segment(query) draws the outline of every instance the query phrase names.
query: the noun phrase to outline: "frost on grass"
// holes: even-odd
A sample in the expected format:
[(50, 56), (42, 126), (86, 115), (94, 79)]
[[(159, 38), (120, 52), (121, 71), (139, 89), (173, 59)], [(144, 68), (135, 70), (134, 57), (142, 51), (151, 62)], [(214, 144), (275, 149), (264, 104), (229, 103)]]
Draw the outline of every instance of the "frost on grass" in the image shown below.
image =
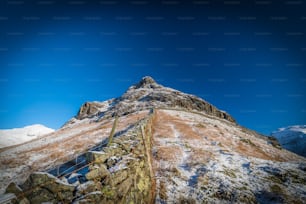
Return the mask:
[[(154, 139), (153, 143), (154, 151), (154, 162), (157, 181), (157, 195), (156, 199), (157, 203), (177, 203), (178, 201), (189, 203), (200, 203), (203, 201), (210, 203), (217, 203), (221, 201), (233, 203), (250, 203), (265, 202), (275, 199), (276, 201), (297, 202), (305, 199), (306, 188), (305, 187), (306, 183), (302, 184), (306, 175), (305, 171), (299, 170), (300, 162), (306, 162), (302, 158), (288, 152), (273, 147), (260, 137), (241, 131), (240, 127), (225, 123), (221, 120), (216, 118), (203, 117), (202, 115), (190, 113), (185, 111), (165, 110), (158, 110), (154, 123)], [(302, 181), (298, 183), (297, 176)]]

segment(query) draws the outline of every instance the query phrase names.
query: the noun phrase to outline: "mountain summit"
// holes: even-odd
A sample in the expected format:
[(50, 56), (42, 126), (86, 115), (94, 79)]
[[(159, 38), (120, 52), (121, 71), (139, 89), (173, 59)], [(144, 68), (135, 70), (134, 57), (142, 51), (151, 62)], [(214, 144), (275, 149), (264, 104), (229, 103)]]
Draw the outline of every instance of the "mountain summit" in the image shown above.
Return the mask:
[(158, 85), (157, 84), (153, 78), (149, 76), (146, 76), (142, 78), (140, 82), (135, 85), (135, 88), (154, 88), (154, 85)]
[(116, 114), (119, 115), (126, 115), (135, 112), (148, 109), (155, 108), (170, 108), (175, 109), (175, 108), (187, 110), (200, 112), (223, 119), (227, 120), (231, 122), (235, 122), (234, 118), (227, 113), (219, 110), (214, 106), (202, 99), (196, 96), (184, 93), (177, 90), (171, 88), (165, 87), (155, 82), (155, 80), (151, 77), (147, 76), (144, 77), (137, 83), (128, 88), (128, 89), (121, 97), (104, 102), (86, 102), (80, 109), (76, 118), (81, 119), (88, 117), (101, 116), (105, 116), (105, 114), (112, 115)]
[(158, 84), (150, 77), (145, 77), (133, 85), (120, 97), (102, 102), (96, 101), (83, 103), (77, 115), (70, 120), (60, 129), (48, 135), (23, 144), (0, 150), (0, 203), (9, 201), (13, 203), (95, 203), (246, 203), (304, 203), (306, 199), (306, 159), (281, 148), (275, 139), (261, 135), (237, 124), (231, 116), (200, 98)]

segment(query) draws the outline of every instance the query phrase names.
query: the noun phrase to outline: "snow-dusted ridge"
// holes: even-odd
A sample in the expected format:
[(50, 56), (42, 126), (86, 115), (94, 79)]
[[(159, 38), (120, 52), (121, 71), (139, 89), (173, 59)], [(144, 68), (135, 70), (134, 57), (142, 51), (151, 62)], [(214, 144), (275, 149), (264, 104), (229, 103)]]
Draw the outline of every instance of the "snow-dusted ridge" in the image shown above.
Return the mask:
[(302, 156), (306, 157), (306, 125), (293, 125), (295, 126), (291, 126), (280, 128), (278, 130), (271, 133), (271, 136), (275, 137), (278, 140), (282, 147), (286, 149)]
[(40, 124), (36, 124), (27, 126), (21, 128), (6, 129), (0, 130), (0, 148), (8, 147), (11, 146), (23, 143), (34, 139), (50, 133), (54, 132), (54, 129), (52, 129)]

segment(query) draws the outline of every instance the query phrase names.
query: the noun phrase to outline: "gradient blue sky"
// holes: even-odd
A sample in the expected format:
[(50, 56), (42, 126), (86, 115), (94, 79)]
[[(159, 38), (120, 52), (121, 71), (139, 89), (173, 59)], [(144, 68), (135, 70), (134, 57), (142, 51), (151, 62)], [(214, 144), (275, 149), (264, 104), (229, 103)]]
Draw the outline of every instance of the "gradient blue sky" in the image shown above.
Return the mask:
[(240, 124), (263, 133), (268, 134), (279, 127), (306, 123), (306, 25), (306, 3), (302, 1), (156, 1), (105, 1), (35, 0), (19, 1), (19, 0), (0, 1), (0, 129), (10, 128), (39, 123), (57, 129), (76, 114), (80, 106), (86, 101), (101, 101), (122, 95), (127, 88), (138, 81), (148, 74), (164, 85), (199, 96), (232, 115)]

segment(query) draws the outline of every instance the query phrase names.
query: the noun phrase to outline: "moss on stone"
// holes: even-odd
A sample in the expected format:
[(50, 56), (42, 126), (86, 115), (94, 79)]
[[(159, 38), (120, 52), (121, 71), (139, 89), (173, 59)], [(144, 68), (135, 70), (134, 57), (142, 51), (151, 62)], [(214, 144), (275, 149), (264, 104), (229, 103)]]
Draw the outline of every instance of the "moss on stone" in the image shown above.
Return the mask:
[(104, 197), (109, 198), (107, 199), (112, 199), (115, 195), (115, 191), (108, 186), (104, 186), (101, 190), (102, 193)]

